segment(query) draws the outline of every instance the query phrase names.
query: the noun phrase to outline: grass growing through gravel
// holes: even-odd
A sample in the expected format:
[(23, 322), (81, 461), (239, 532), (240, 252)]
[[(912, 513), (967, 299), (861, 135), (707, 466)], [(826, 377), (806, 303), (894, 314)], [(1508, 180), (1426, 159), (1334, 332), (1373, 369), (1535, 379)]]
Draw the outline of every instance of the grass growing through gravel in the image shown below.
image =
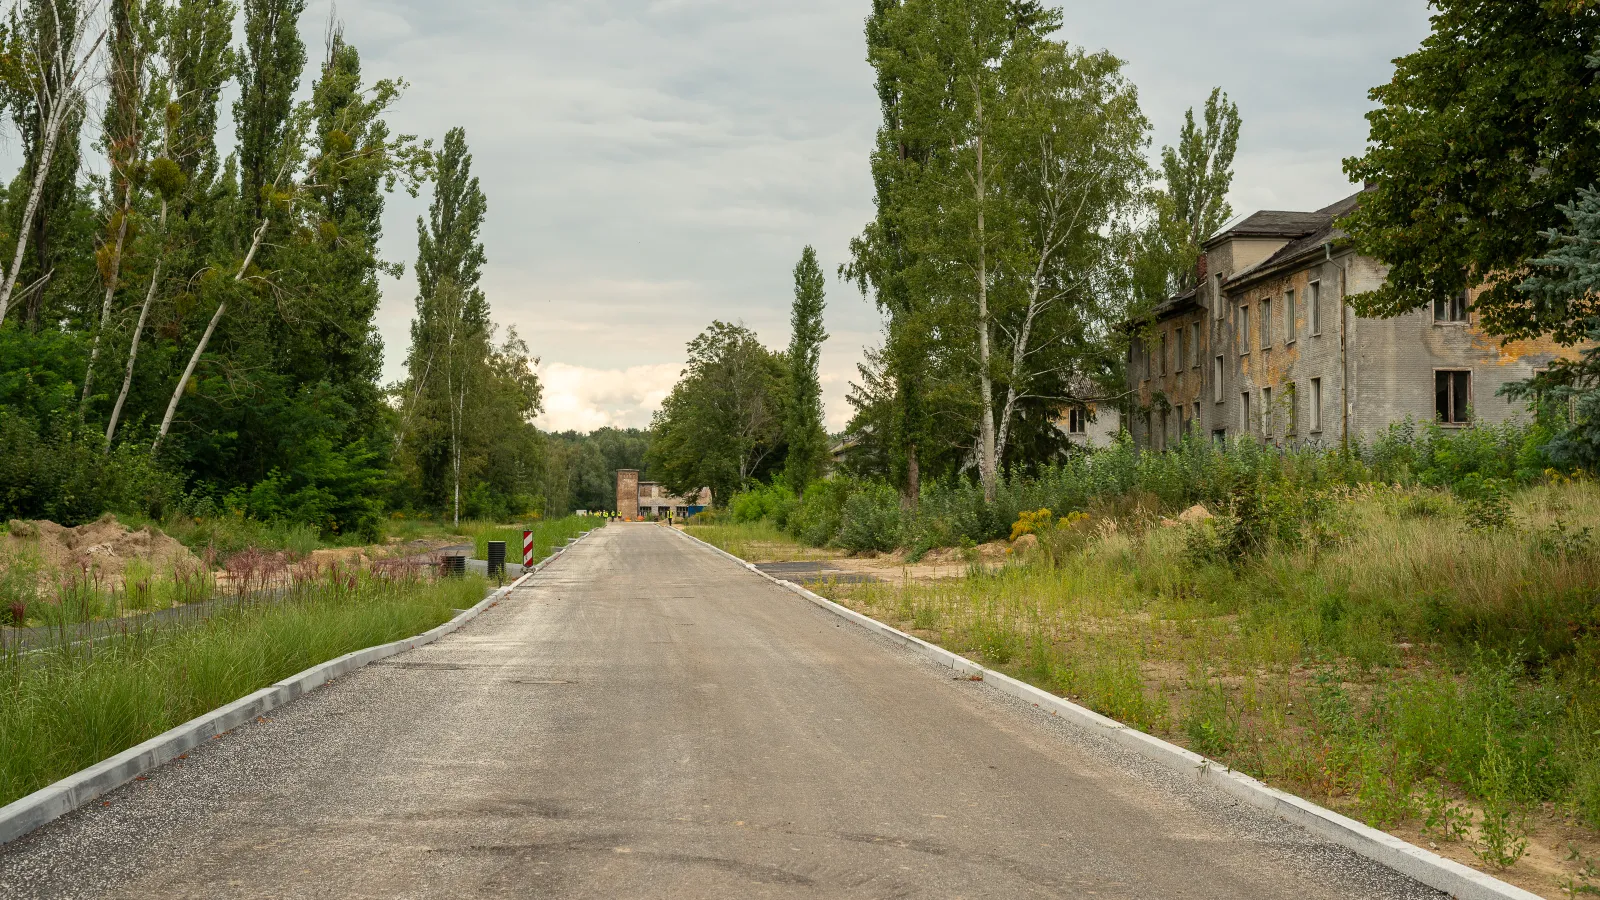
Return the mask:
[(405, 638), (437, 626), (483, 598), (487, 584), (478, 577), (435, 582), (421, 569), (396, 567), (371, 573), (334, 569), (296, 580), (279, 599), (269, 603), (241, 604), (194, 625), (133, 630), (110, 639), (28, 654), (0, 651), (0, 806), (195, 717), (309, 667), (356, 650)]

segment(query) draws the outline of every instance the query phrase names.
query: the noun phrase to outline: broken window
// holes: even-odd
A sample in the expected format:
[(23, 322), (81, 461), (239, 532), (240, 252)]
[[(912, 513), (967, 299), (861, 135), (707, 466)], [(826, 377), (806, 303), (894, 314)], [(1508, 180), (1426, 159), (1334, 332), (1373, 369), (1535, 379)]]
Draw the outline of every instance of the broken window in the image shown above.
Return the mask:
[(1298, 412), (1298, 391), (1296, 383), (1291, 383), (1286, 386), (1285, 393), (1285, 399), (1288, 415), (1288, 421), (1286, 434), (1291, 437), (1297, 436), (1299, 423)]
[(1307, 304), (1309, 332), (1313, 335), (1321, 334), (1320, 319), (1320, 283), (1313, 281), (1308, 285)]
[(1240, 433), (1249, 434), (1254, 431), (1251, 419), (1251, 399), (1250, 392), (1246, 391), (1241, 393), (1240, 424)]
[(1219, 446), (1226, 446), (1227, 435), (1225, 427), (1213, 430), (1212, 435), (1213, 442)]
[(1433, 315), (1435, 323), (1459, 323), (1466, 322), (1468, 318), (1469, 301), (1467, 292), (1464, 291), (1451, 297), (1445, 298), (1435, 298), (1433, 306)]
[(1200, 369), (1201, 361), (1200, 349), (1201, 339), (1201, 325), (1197, 320), (1190, 325), (1190, 346), (1191, 360), (1190, 364), (1192, 368)]
[(1168, 336), (1165, 332), (1161, 335), (1160, 344), (1160, 373), (1163, 375), (1167, 374), (1169, 349), (1168, 344)]
[(1310, 381), (1310, 405), (1309, 409), (1310, 415), (1309, 419), (1310, 431), (1318, 434), (1322, 429), (1322, 379), (1313, 377)]
[(1239, 335), (1238, 344), (1240, 353), (1245, 354), (1249, 352), (1250, 346), (1250, 309), (1248, 305), (1240, 306), (1238, 319)]
[(1213, 373), (1214, 395), (1214, 399), (1216, 403), (1222, 403), (1224, 399), (1223, 394), (1224, 362), (1224, 357), (1218, 354), (1214, 359)]
[(1285, 292), (1285, 344), (1295, 342), (1297, 334), (1297, 322), (1296, 295), (1292, 289)]
[(1197, 429), (1198, 427), (1201, 414), (1201, 404), (1198, 400), (1193, 403), (1193, 415), (1191, 421)]
[(1272, 399), (1272, 388), (1263, 388), (1261, 400), (1262, 426), (1262, 432), (1264, 436), (1271, 437), (1274, 431)]
[(1436, 414), (1441, 423), (1453, 425), (1468, 425), (1471, 399), (1471, 372), (1463, 370), (1436, 371)]
[(1272, 342), (1272, 328), (1273, 324), (1272, 313), (1272, 304), (1270, 299), (1263, 299), (1260, 306), (1261, 314), (1260, 333), (1262, 349), (1270, 349)]

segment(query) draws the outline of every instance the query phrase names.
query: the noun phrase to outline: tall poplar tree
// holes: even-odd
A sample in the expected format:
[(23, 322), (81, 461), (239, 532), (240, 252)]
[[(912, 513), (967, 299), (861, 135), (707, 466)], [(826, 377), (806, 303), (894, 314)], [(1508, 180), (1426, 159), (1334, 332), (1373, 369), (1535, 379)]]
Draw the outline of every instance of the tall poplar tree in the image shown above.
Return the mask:
[(1201, 123), (1197, 125), (1194, 108), (1188, 109), (1177, 145), (1164, 147), (1161, 153), (1164, 188), (1154, 194), (1154, 216), (1141, 239), (1140, 256), (1136, 264), (1137, 288), (1146, 304), (1157, 303), (1197, 285), (1196, 266), (1202, 243), (1234, 215), (1226, 199), (1233, 177), (1233, 164), (1242, 125), (1237, 106), (1218, 88), (1214, 88), (1206, 103)]
[(488, 380), (492, 334), (487, 301), (479, 284), (485, 256), (480, 234), (486, 213), (486, 199), (471, 169), (472, 162), (464, 129), (457, 127), (447, 132), (437, 159), (434, 192), (427, 217), (418, 219), (417, 297), (406, 383), (401, 386), (403, 404), (399, 439), (415, 472), (423, 503), (448, 510), (458, 520), (461, 512), (464, 484), (474, 473), (474, 451), (468, 405), (476, 400), (475, 392)]
[(810, 482), (823, 475), (827, 457), (827, 438), (822, 419), (823, 414), (819, 371), (821, 347), (827, 337), (823, 320), (825, 305), (825, 281), (813, 247), (806, 246), (794, 270), (795, 291), (791, 315), (792, 334), (787, 357), (791, 395), (785, 428), (788, 451), (784, 473), (790, 487), (800, 494)]
[(240, 95), (232, 106), (239, 149), (240, 195), (249, 214), (249, 229), (265, 218), (269, 204), (262, 188), (276, 183), (284, 161), (281, 154), (290, 136), (290, 115), (307, 54), (298, 30), (298, 21), (305, 8), (305, 0), (244, 0), (245, 40), (238, 67)]

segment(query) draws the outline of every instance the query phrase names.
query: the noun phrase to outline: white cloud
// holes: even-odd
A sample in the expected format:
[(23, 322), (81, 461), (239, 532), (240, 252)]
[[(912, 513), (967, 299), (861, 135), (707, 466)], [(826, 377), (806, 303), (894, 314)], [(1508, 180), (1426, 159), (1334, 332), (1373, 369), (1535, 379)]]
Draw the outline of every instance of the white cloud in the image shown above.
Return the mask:
[(598, 369), (553, 362), (539, 365), (539, 374), (544, 387), (544, 411), (537, 421), (540, 428), (551, 431), (589, 431), (602, 427), (648, 427), (651, 415), (658, 409), (678, 379), (681, 367), (675, 364), (640, 365), (622, 369)]

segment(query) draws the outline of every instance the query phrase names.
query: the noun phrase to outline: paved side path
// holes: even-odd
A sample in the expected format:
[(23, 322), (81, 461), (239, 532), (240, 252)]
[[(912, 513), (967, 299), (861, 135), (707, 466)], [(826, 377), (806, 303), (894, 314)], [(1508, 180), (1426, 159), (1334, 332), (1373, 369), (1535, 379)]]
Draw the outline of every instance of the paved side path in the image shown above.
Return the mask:
[(979, 683), (960, 681), (658, 526), (617, 525), (589, 537), (511, 598), (450, 638), (351, 675), (205, 747), (0, 852), (0, 897), (73, 897), (1002, 898), (1062, 897), (1235, 898), (1435, 897), (1431, 891), (1113, 750)]

